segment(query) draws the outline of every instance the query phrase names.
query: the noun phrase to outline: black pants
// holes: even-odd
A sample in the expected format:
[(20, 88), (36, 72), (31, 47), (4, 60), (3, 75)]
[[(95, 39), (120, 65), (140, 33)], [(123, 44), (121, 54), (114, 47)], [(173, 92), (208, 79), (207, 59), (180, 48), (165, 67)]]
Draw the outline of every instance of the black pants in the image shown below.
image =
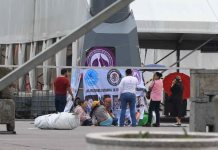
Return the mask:
[(64, 95), (55, 95), (55, 102), (56, 112), (63, 112), (65, 108), (67, 101), (66, 100), (66, 96)]
[(88, 119), (84, 121), (82, 125), (83, 126), (92, 126), (93, 124), (92, 125), (92, 120), (90, 119)]
[(160, 125), (160, 111), (159, 113), (160, 107), (160, 101), (153, 101), (151, 100), (149, 108), (148, 120), (148, 124), (151, 124), (152, 118), (152, 112), (155, 111), (156, 117), (156, 125)]

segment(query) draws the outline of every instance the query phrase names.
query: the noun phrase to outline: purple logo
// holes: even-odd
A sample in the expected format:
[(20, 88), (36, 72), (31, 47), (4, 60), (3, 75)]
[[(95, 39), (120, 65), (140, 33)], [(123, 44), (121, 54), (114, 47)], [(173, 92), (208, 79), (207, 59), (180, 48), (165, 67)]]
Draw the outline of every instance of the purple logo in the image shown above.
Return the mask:
[(141, 82), (141, 75), (139, 71), (135, 69), (133, 71), (133, 76), (137, 78), (138, 80), (138, 86)]
[(94, 47), (90, 49), (89, 50), (86, 55), (86, 64), (85, 64), (86, 66), (101, 67), (106, 67), (113, 66), (117, 65), (115, 63), (115, 50), (114, 48)]

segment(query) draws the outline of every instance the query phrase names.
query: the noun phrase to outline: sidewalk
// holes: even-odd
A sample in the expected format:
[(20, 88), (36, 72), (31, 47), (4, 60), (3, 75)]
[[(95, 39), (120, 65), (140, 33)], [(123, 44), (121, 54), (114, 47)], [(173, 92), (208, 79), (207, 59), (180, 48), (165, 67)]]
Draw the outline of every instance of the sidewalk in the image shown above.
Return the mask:
[[(171, 124), (161, 124), (161, 128), (134, 127), (136, 128), (128, 127), (122, 127), (124, 128), (118, 127), (79, 127), (74, 130), (41, 130), (34, 127), (33, 121), (16, 121), (16, 130), (17, 134), (15, 135), (4, 134), (0, 134), (0, 150), (84, 150), (86, 149), (86, 145), (85, 136), (87, 133), (100, 132), (107, 132), (131, 130), (138, 131), (170, 131), (175, 132), (182, 131), (182, 127), (172, 127)], [(0, 125), (0, 131), (1, 131), (5, 130), (5, 125)], [(188, 130), (188, 125), (186, 125), (186, 129)]]

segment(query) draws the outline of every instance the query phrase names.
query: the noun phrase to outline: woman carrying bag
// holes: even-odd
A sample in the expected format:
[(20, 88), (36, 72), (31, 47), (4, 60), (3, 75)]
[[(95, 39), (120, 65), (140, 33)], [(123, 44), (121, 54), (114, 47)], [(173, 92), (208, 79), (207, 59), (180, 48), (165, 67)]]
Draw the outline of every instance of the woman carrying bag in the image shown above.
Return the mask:
[[(158, 72), (156, 72), (153, 77), (153, 81), (149, 87), (149, 91), (147, 95), (146, 96), (146, 97), (151, 99), (148, 112), (148, 121), (146, 125), (144, 126), (151, 127), (152, 116), (152, 112), (154, 111), (156, 115), (156, 124), (153, 124), (154, 127), (159, 127), (160, 125), (160, 111), (159, 113), (160, 108), (160, 104), (163, 97), (163, 82), (161, 78), (162, 76), (162, 74)], [(149, 94), (150, 92), (150, 96)]]

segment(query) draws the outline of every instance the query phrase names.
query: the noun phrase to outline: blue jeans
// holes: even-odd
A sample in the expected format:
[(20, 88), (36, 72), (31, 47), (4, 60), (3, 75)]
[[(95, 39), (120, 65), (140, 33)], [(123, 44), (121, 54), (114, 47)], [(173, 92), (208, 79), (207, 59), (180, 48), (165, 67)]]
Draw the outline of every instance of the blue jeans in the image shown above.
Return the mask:
[(111, 117), (106, 120), (101, 122), (100, 121), (100, 126), (111, 126), (113, 122), (113, 119)]
[(132, 126), (136, 126), (136, 113), (135, 109), (136, 99), (136, 95), (132, 93), (122, 93), (120, 98), (121, 102), (121, 109), (120, 122), (120, 126), (124, 126), (125, 118), (126, 111), (127, 107), (127, 104), (129, 104), (130, 110), (130, 114), (132, 122)]
[(67, 101), (66, 100), (66, 96), (64, 95), (55, 95), (55, 102), (56, 112), (63, 112), (65, 108)]

